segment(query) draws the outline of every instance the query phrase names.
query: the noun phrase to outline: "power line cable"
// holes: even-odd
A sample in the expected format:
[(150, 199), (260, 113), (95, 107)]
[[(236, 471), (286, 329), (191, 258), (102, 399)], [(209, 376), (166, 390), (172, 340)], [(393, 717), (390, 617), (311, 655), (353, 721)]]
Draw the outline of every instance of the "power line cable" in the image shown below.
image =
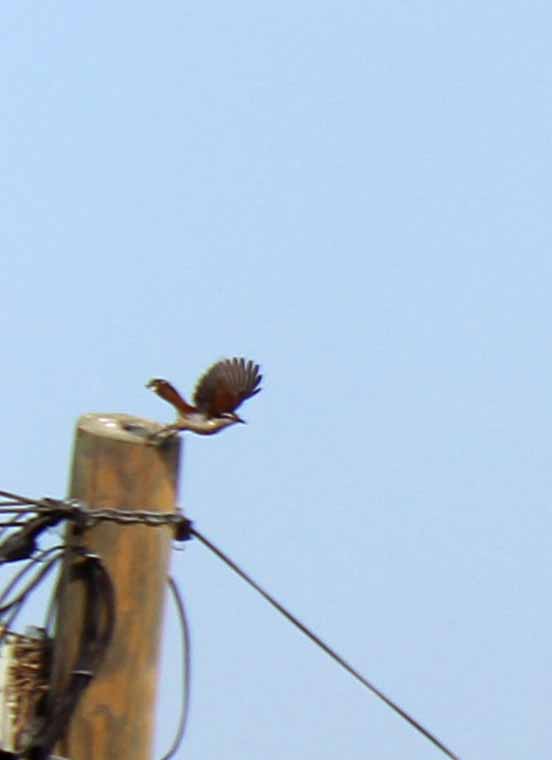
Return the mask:
[(460, 760), (459, 756), (455, 754), (433, 734), (381, 691), (296, 617), (253, 579), (227, 555), (201, 533), (192, 525), (189, 533), (194, 536), (258, 593), (282, 615), (314, 643), (364, 686), (372, 692), (388, 706), (452, 760)]

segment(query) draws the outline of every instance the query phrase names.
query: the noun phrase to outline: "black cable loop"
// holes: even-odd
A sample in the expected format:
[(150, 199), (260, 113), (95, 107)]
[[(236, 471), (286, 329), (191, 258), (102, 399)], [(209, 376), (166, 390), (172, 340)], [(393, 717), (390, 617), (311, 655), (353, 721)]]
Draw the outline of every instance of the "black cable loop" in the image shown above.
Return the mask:
[(70, 569), (75, 578), (83, 582), (85, 592), (83, 622), (76, 659), (73, 667), (69, 673), (67, 684), (59, 694), (50, 694), (47, 714), (24, 750), (24, 756), (37, 760), (47, 760), (53, 747), (65, 731), (82, 695), (94, 677), (102, 661), (112, 637), (115, 623), (115, 600), (113, 584), (108, 573), (99, 557), (84, 550), (76, 551), (77, 561)]

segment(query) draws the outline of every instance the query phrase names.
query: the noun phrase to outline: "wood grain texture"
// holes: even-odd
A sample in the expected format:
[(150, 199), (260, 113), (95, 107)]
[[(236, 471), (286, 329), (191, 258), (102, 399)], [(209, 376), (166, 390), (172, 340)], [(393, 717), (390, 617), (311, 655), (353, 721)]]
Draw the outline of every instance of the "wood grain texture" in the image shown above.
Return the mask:
[[(71, 530), (68, 540), (85, 544), (89, 550), (100, 556), (111, 575), (116, 594), (116, 620), (114, 636), (98, 675), (85, 692), (63, 740), (57, 747), (58, 753), (73, 760), (150, 760), (153, 737), (159, 650), (172, 532), (168, 526), (121, 525), (111, 522), (102, 522), (78, 536)], [(124, 415), (85, 415), (77, 425), (69, 496), (82, 500), (90, 506), (171, 512), (175, 511), (180, 449), (180, 440), (174, 437), (162, 447), (148, 445), (143, 433), (156, 431), (159, 425)], [(53, 675), (54, 690), (64, 683), (75, 656), (82, 621), (82, 589), (78, 581), (71, 580), (68, 565), (63, 572), (56, 636)]]

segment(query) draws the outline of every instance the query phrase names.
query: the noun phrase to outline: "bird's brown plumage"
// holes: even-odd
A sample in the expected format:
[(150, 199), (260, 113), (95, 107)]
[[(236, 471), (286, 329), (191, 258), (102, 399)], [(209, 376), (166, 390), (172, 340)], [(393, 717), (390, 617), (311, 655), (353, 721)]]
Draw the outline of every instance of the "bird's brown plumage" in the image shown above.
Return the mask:
[(194, 393), (193, 400), (197, 409), (211, 417), (234, 412), (244, 400), (251, 397), (260, 391), (259, 385), (263, 377), (259, 373), (259, 366), (249, 359), (233, 357), (235, 358), (221, 360), (209, 368), (199, 380)]
[(181, 395), (173, 385), (164, 379), (156, 378), (147, 383), (147, 387), (151, 388), (156, 394), (169, 403), (181, 414), (186, 414), (195, 411), (194, 407), (187, 403)]

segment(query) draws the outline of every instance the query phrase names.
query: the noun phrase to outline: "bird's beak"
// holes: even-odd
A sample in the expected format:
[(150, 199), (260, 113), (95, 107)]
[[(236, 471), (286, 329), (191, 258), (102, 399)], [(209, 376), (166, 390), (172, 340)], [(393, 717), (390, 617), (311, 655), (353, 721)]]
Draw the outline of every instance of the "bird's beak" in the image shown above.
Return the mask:
[(236, 414), (234, 418), (236, 422), (244, 424), (247, 424), (246, 421), (237, 415)]

